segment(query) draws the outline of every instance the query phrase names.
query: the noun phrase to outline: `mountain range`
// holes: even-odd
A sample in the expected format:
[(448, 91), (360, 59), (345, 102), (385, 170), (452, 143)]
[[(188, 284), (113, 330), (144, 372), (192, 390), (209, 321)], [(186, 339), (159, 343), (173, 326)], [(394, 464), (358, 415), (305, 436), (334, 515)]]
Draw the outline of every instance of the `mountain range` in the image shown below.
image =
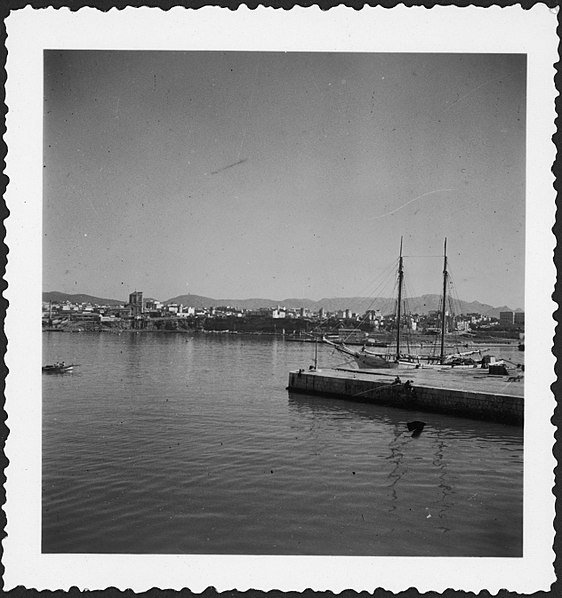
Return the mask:
[[(385, 314), (391, 313), (394, 308), (395, 299), (387, 298), (346, 297), (324, 298), (317, 301), (308, 299), (290, 298), (276, 300), (256, 298), (242, 299), (216, 299), (198, 295), (189, 294), (176, 296), (162, 303), (175, 303), (197, 308), (227, 306), (240, 309), (252, 309), (282, 306), (289, 308), (298, 308), (303, 307), (313, 311), (318, 311), (322, 306), (325, 311), (332, 312), (348, 309), (353, 312), (361, 314), (370, 309), (379, 309)], [(81, 303), (86, 303), (113, 306), (126, 304), (126, 300), (106, 299), (84, 294), (68, 294), (56, 291), (43, 292), (43, 301)], [(501, 311), (522, 311), (519, 307), (515, 310), (505, 305), (496, 307), (476, 301), (469, 302), (460, 300), (455, 302), (455, 311), (462, 313), (477, 313), (498, 318)], [(429, 294), (407, 299), (406, 308), (409, 313), (425, 314), (439, 308), (440, 294)]]

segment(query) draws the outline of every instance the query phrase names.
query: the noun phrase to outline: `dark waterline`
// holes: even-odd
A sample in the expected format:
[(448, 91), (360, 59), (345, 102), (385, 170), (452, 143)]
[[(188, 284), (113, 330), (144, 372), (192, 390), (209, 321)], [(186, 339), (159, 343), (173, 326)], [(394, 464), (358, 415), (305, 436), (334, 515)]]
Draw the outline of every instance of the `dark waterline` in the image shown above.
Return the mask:
[[(43, 552), (128, 553), (287, 554), (474, 556), (522, 556), (523, 431), (513, 426), (286, 393), (288, 371), (312, 363), (314, 347), (270, 338), (204, 335), (194, 337), (172, 334), (43, 334), (44, 363), (63, 360), (82, 364), (73, 374), (43, 377)], [(427, 423), (420, 437), (412, 437), (405, 424), (419, 418)], [(323, 347), (319, 359), (327, 365), (340, 360)]]

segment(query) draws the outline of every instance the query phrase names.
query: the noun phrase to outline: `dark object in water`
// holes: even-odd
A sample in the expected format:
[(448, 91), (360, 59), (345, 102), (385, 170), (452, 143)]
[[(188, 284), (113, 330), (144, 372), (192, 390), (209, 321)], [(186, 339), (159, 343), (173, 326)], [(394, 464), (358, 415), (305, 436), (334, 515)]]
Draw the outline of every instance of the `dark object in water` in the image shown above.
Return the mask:
[(417, 421), (408, 422), (407, 425), (408, 431), (412, 432), (412, 437), (416, 437), (420, 435), (423, 430), (425, 426), (425, 422), (419, 421), (415, 420)]

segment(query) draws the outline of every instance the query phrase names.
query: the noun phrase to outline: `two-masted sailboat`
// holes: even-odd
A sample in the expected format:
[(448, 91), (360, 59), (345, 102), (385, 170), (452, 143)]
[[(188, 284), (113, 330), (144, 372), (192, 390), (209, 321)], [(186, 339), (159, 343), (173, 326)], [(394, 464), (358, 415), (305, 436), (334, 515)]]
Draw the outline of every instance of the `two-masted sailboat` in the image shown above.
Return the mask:
[(425, 355), (425, 356), (406, 354), (402, 353), (401, 340), (402, 298), (404, 275), (402, 247), (402, 240), (401, 238), (398, 266), (398, 290), (396, 320), (396, 346), (394, 351), (387, 353), (376, 352), (364, 346), (358, 350), (352, 349), (343, 342), (337, 343), (323, 337), (323, 342), (333, 346), (339, 352), (354, 358), (360, 369), (371, 369), (405, 367), (410, 368), (451, 366), (452, 367), (477, 367), (477, 362), (469, 356), (480, 352), (478, 351), (457, 352), (446, 354), (445, 350), (447, 289), (449, 280), (447, 260), (447, 238), (444, 242), (443, 263), (443, 283), (441, 304), (440, 355)]

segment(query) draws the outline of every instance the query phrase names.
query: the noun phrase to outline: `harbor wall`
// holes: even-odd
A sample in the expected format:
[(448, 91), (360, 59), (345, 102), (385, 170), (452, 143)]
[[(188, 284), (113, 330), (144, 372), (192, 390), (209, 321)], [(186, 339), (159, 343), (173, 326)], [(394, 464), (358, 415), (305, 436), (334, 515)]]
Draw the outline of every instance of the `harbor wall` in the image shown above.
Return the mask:
[(389, 382), (374, 381), (339, 375), (330, 375), (329, 371), (321, 373), (302, 371), (290, 372), (288, 391), (328, 396), (357, 401), (390, 405), (395, 407), (456, 415), (518, 425), (522, 425), (524, 417), (524, 402), (523, 397), (487, 392), (448, 388), (440, 388), (416, 384), (411, 386)]

